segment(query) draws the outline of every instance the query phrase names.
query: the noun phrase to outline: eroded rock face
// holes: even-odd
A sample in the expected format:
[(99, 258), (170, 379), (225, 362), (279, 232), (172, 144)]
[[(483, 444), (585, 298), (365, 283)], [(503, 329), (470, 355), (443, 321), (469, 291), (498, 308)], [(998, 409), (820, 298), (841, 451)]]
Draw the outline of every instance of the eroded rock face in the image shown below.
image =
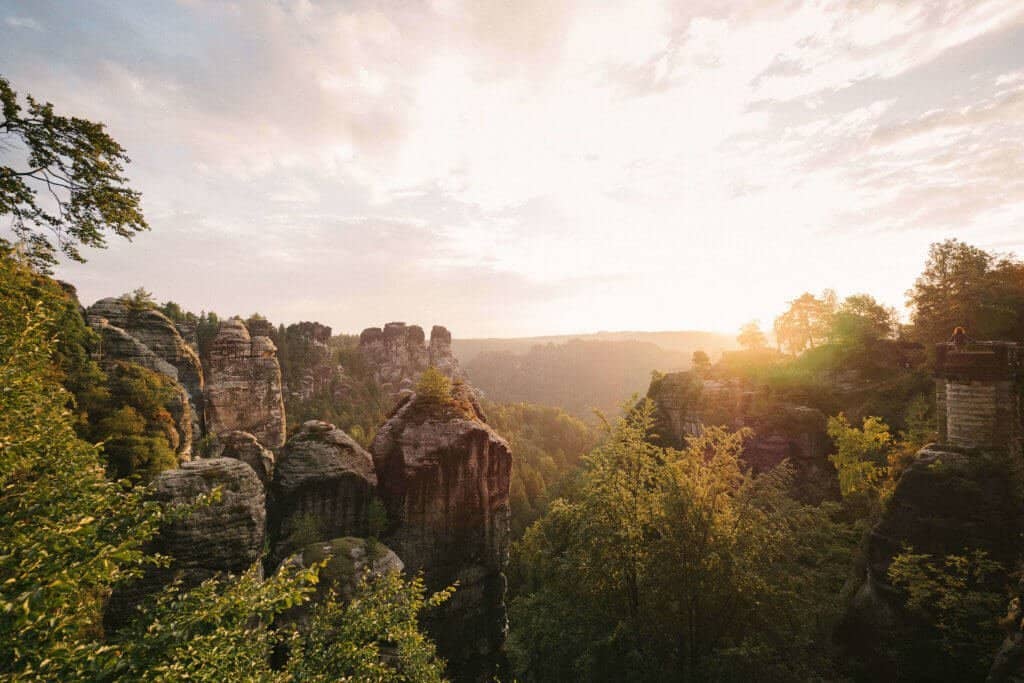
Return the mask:
[(429, 588), (437, 590), (459, 580), (460, 585), (453, 599), (432, 618), (430, 628), (453, 676), (459, 680), (490, 680), (500, 664), (500, 653), (507, 631), (504, 569), (508, 558), (511, 457), (508, 445), (485, 422), (469, 388), (460, 385), (450, 402), (435, 402), (413, 396), (404, 398), (370, 445), (391, 527), (385, 541), (396, 551), (411, 572), (423, 571)]
[(297, 547), (313, 541), (346, 536), (368, 535), (368, 513), (378, 482), (371, 455), (340, 429), (328, 423), (314, 420), (306, 422), (289, 440), (281, 452), (276, 467), (272, 487), (271, 516), (271, 535), (275, 558), (280, 559)]
[(463, 379), (463, 374), (451, 351), (451, 335), (445, 327), (433, 326), (429, 348), (422, 328), (415, 325), (409, 326), (402, 322), (390, 322), (382, 328), (368, 328), (360, 334), (360, 351), (374, 369), (375, 378), (383, 393), (393, 400), (413, 388), (418, 377), (431, 364), (453, 379)]
[(274, 344), (267, 336), (251, 337), (245, 325), (240, 319), (235, 318), (221, 322), (206, 361), (206, 417), (207, 433), (219, 436), (227, 432), (242, 431), (252, 434), (264, 446), (273, 449), (283, 446), (285, 437), (285, 416), (281, 386), (281, 373)]
[(240, 431), (231, 431), (220, 435), (217, 440), (217, 444), (214, 451), (215, 456), (235, 459), (248, 464), (253, 470), (263, 484), (267, 486), (273, 478), (275, 459), (273, 452), (261, 445), (254, 435)]
[(247, 569), (260, 558), (264, 545), (266, 513), (263, 487), (254, 470), (247, 464), (231, 458), (209, 458), (186, 463), (181, 468), (162, 472), (154, 482), (155, 498), (171, 507), (191, 504), (201, 495), (208, 495), (217, 487), (221, 489), (220, 501), (199, 507), (182, 520), (175, 521), (160, 532), (159, 543), (161, 551), (173, 557), (175, 567), (197, 572), (240, 572)]
[(353, 597), (360, 579), (365, 576), (378, 577), (403, 571), (404, 565), (400, 558), (384, 544), (368, 539), (353, 537), (342, 537), (307, 545), (288, 559), (282, 564), (305, 569), (326, 559), (326, 564), (319, 574), (320, 581), (317, 585), (316, 598), (322, 598), (332, 590), (336, 590), (340, 598), (347, 601)]
[(322, 396), (335, 389), (342, 378), (341, 370), (333, 360), (333, 355), (329, 345), (332, 334), (331, 328), (316, 322), (302, 322), (285, 327), (282, 343), (286, 351), (281, 358), (286, 397), (290, 400), (307, 401), (317, 396)]
[[(123, 299), (107, 298), (96, 302), (87, 311), (87, 318), (94, 327), (102, 320), (126, 333), (150, 350), (155, 356), (174, 368), (176, 372), (173, 376), (187, 391), (195, 414), (194, 433), (199, 434), (202, 424), (204, 379), (202, 366), (195, 350), (184, 340), (173, 322), (160, 312), (155, 309), (130, 307)], [(132, 358), (120, 358), (136, 362)], [(107, 335), (101, 330), (105, 340)]]
[(127, 622), (142, 599), (158, 590), (179, 575), (186, 587), (194, 586), (211, 577), (225, 572), (242, 573), (257, 563), (263, 551), (266, 525), (265, 496), (263, 486), (250, 466), (238, 460), (227, 458), (210, 458), (185, 463), (181, 468), (162, 472), (153, 482), (154, 498), (171, 509), (195, 504), (200, 496), (209, 495), (217, 487), (221, 492), (219, 501), (197, 506), (190, 514), (163, 527), (153, 542), (150, 550), (172, 557), (171, 567), (151, 568), (143, 578), (115, 591), (108, 603), (104, 621), (106, 628), (114, 630)]
[(175, 394), (167, 406), (175, 424), (175, 434), (171, 445), (180, 459), (186, 460), (191, 457), (194, 440), (201, 435), (201, 424), (197, 412), (202, 403), (197, 405), (179, 379), (181, 375), (178, 368), (130, 333), (110, 322), (102, 313), (111, 313), (123, 323), (130, 318), (123, 304), (115, 299), (104, 299), (90, 308), (87, 317), (88, 325), (99, 334), (99, 344), (96, 351), (98, 364), (107, 373), (114, 372), (120, 363), (132, 363), (169, 378), (174, 382)]
[(1009, 568), (1014, 566), (1021, 523), (1021, 511), (1009, 465), (1005, 459), (992, 458), (946, 446), (932, 445), (921, 450), (910, 467), (902, 474), (883, 516), (869, 536), (864, 577), (838, 631), (839, 641), (880, 680), (894, 680), (897, 664), (891, 657), (891, 644), (900, 638), (902, 643), (915, 636), (904, 613), (902, 593), (889, 582), (888, 571), (894, 558), (908, 549), (941, 558), (951, 554), (968, 555), (975, 550), (985, 550), (989, 558)]
[(788, 459), (796, 472), (796, 493), (812, 502), (819, 502), (824, 498), (837, 495), (834, 470), (827, 457), (833, 447), (826, 431), (826, 417), (820, 410), (759, 397), (737, 380), (721, 380), (703, 379), (691, 372), (678, 372), (657, 376), (652, 381), (647, 395), (655, 404), (655, 444), (674, 448), (684, 448), (688, 438), (699, 436), (706, 426), (723, 426), (731, 430), (749, 428), (754, 434), (745, 444), (742, 458), (757, 471), (766, 471)]

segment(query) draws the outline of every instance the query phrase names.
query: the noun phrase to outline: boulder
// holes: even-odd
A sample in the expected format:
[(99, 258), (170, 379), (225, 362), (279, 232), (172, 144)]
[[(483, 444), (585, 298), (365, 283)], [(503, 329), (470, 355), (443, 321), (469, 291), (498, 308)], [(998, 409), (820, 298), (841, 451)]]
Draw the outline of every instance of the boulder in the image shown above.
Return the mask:
[(360, 580), (364, 577), (376, 577), (403, 572), (404, 565), (400, 558), (387, 546), (373, 539), (342, 537), (310, 544), (288, 558), (283, 564), (302, 569), (326, 560), (326, 564), (320, 572), (315, 599), (321, 599), (334, 589), (342, 600), (350, 600), (354, 595)]
[[(191, 587), (219, 574), (244, 572), (259, 561), (264, 547), (266, 516), (263, 486), (250, 465), (230, 458), (214, 458), (191, 461), (176, 469), (163, 472), (153, 481), (153, 496), (172, 512), (192, 505), (196, 508), (170, 520), (161, 530), (151, 544), (150, 551), (170, 556), (170, 567), (150, 568), (142, 578), (117, 589), (108, 602), (104, 617), (105, 628), (115, 630), (126, 623), (140, 602), (176, 577), (180, 577), (184, 586)], [(215, 489), (221, 490), (217, 500), (196, 505), (202, 496), (209, 496)]]
[(311, 542), (346, 536), (361, 536), (369, 533), (369, 506), (374, 499), (377, 483), (372, 457), (347, 434), (329, 423), (313, 420), (305, 423), (288, 441), (281, 451), (276, 466), (272, 485), (271, 516), (270, 523), (274, 557), (280, 559), (295, 549)]
[(281, 372), (273, 342), (265, 336), (251, 337), (244, 323), (238, 318), (222, 321), (212, 343), (206, 363), (206, 424), (208, 433), (218, 436), (227, 432), (240, 431), (251, 433), (265, 447), (275, 449), (283, 446), (285, 438), (285, 415), (282, 395)]
[(237, 431), (232, 431), (219, 435), (214, 448), (214, 456), (232, 458), (248, 464), (254, 471), (262, 483), (267, 486), (273, 478), (275, 459), (273, 452), (261, 445), (254, 435), (247, 432)]
[(457, 680), (491, 680), (501, 663), (501, 653), (507, 630), (504, 568), (508, 560), (511, 454), (507, 443), (488, 426), (469, 387), (457, 383), (450, 399), (430, 399), (413, 395), (404, 398), (378, 432), (371, 447), (390, 526), (385, 540), (412, 572), (423, 571), (429, 589), (437, 590), (459, 581), (455, 596), (430, 618), (429, 628)]

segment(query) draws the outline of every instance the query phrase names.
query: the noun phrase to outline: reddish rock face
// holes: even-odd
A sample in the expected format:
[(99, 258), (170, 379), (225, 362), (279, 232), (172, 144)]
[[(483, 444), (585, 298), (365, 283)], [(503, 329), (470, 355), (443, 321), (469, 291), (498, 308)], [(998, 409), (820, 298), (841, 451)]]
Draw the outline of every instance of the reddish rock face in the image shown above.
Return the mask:
[(243, 322), (238, 319), (231, 319), (221, 323), (206, 360), (206, 413), (207, 433), (217, 436), (232, 431), (243, 431), (254, 435), (261, 444), (272, 449), (282, 447), (285, 439), (285, 415), (282, 393), (281, 373), (274, 344), (269, 338), (262, 336), (251, 337)]
[(503, 571), (508, 557), (511, 454), (507, 443), (488, 426), (468, 389), (460, 386), (450, 403), (431, 402), (411, 395), (402, 401), (370, 445), (379, 480), (379, 490), (387, 508), (391, 530), (385, 542), (400, 556), (410, 572), (423, 571), (429, 587), (435, 590), (460, 581), (454, 597), (429, 625), (441, 653), (449, 662), (450, 672), (459, 680), (490, 680), (496, 670), (507, 629), (504, 600), (505, 582)]

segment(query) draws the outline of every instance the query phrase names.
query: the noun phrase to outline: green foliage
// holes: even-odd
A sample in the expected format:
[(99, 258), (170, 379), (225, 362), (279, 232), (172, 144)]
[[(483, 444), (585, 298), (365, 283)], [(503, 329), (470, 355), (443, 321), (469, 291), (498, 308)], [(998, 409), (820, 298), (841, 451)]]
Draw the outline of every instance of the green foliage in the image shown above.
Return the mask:
[(483, 406), (490, 425), (509, 442), (515, 460), (510, 487), (511, 529), (513, 538), (519, 538), (528, 526), (544, 513), (551, 501), (563, 494), (571, 487), (582, 456), (594, 447), (597, 435), (591, 427), (560, 409), (523, 403), (509, 404), (488, 403)]
[[(843, 413), (828, 419), (827, 430), (836, 447), (836, 452), (828, 457), (837, 471), (841, 494), (856, 515), (871, 521), (877, 520), (885, 503), (891, 496), (901, 473), (913, 460), (914, 455), (925, 443), (929, 434), (919, 421), (914, 421), (912, 429), (894, 438), (888, 425), (878, 417), (865, 417), (860, 428), (852, 426)], [(913, 418), (921, 421), (919, 403)]]
[(423, 611), (438, 606), (450, 597), (452, 588), (425, 598), (422, 577), (406, 582), (395, 572), (371, 580), (362, 580), (354, 598), (347, 604), (332, 597), (314, 608), (308, 626), (292, 638), (287, 671), (294, 681), (332, 683), (336, 681), (380, 681), (384, 683), (430, 683), (443, 681), (444, 664), (437, 656), (434, 646), (419, 630), (417, 621)]
[[(371, 442), (376, 429), (384, 420), (384, 401), (374, 377), (373, 370), (366, 362), (358, 348), (358, 335), (334, 335), (329, 342), (330, 365), (344, 367), (344, 377), (334, 379), (308, 397), (302, 397), (292, 390), (285, 393), (285, 407), (288, 425), (297, 426), (310, 419), (325, 420), (346, 431), (365, 448)], [(305, 372), (324, 360), (318, 356), (322, 351), (315, 349), (303, 338), (298, 325), (280, 325), (271, 337), (277, 347), (285, 387), (298, 387)]]
[(947, 341), (955, 327), (964, 326), (971, 337), (981, 340), (991, 339), (1024, 340), (1024, 264), (1012, 257), (993, 254), (955, 239), (931, 245), (925, 269), (907, 294), (908, 304), (912, 310), (912, 336), (927, 344)]
[(162, 681), (289, 680), (284, 674), (270, 671), (269, 663), (274, 645), (286, 636), (267, 627), (275, 617), (310, 598), (317, 577), (315, 571), (306, 570), (297, 574), (284, 570), (265, 581), (260, 578), (259, 566), (255, 566), (236, 579), (212, 579), (187, 592), (174, 583), (160, 593), (133, 624), (119, 632), (111, 645), (119, 652), (114, 674), (117, 679), (136, 681)]
[(381, 537), (388, 525), (388, 519), (386, 509), (382, 502), (378, 498), (374, 498), (367, 507), (367, 525), (370, 538), (377, 539)]
[(865, 346), (875, 340), (888, 338), (894, 335), (897, 325), (897, 317), (894, 308), (882, 306), (869, 294), (858, 294), (846, 298), (832, 318), (829, 336), (835, 343), (848, 346)]
[[(78, 118), (57, 115), (50, 103), (41, 103), (30, 96), (20, 98), (6, 79), (0, 78), (0, 145), (20, 153), (20, 167), (0, 165), (0, 216), (9, 216), (14, 234), (25, 257), (38, 268), (45, 270), (55, 265), (57, 249), (72, 260), (84, 261), (79, 247), (104, 247), (106, 232), (129, 238), (148, 227), (140, 209), (140, 194), (128, 188), (123, 166), (129, 161), (123, 148), (105, 132), (103, 125)], [(0, 237), (0, 246), (10, 247), (10, 243)]]
[(570, 500), (557, 500), (515, 547), (514, 581), (523, 587), (513, 601), (510, 650), (522, 681), (573, 680), (749, 680), (752, 671), (758, 680), (802, 680), (828, 672), (825, 625), (838, 608), (836, 597), (846, 575), (857, 534), (834, 520), (835, 508), (809, 508), (788, 497), (793, 475), (786, 466), (757, 477), (742, 468), (738, 457), (746, 434), (711, 428), (682, 451), (656, 447), (647, 440), (654, 421), (652, 404), (645, 400), (614, 423), (604, 443), (588, 456), (578, 492)]
[(452, 384), (450, 379), (433, 366), (429, 366), (421, 375), (417, 382), (415, 390), (418, 399), (434, 403), (445, 403), (451, 399)]
[(159, 510), (142, 500), (142, 492), (105, 480), (97, 449), (75, 436), (72, 414), (65, 407), (70, 400), (53, 370), (53, 351), (61, 345), (53, 336), (66, 302), (53, 291), (31, 290), (40, 297), (32, 306), (26, 304), (22, 287), (33, 276), (9, 259), (0, 260), (0, 400), (0, 553), (0, 674), (11, 680), (95, 680), (97, 672), (111, 665), (117, 654), (99, 641), (102, 602), (113, 585), (139, 574), (146, 560), (141, 549), (158, 527)]
[(812, 349), (827, 339), (832, 323), (832, 319), (836, 309), (836, 294), (830, 290), (826, 290), (820, 298), (806, 292), (789, 303), (789, 308), (775, 320), (774, 327), (775, 336), (779, 346), (794, 354), (798, 354), (806, 349)]
[(158, 308), (151, 292), (148, 291), (142, 287), (138, 287), (131, 292), (123, 295), (120, 298), (130, 309), (139, 311)]
[(908, 550), (894, 558), (888, 570), (889, 580), (905, 592), (905, 607), (918, 625), (913, 637), (893, 644), (899, 653), (904, 669), (902, 673), (904, 680), (972, 680), (987, 670), (1001, 638), (998, 619), (1006, 601), (1001, 585), (1006, 570), (1000, 564), (990, 559), (984, 551), (977, 550), (967, 555), (951, 555), (938, 559), (926, 554), (916, 554)]
[(87, 411), (88, 423), (81, 431), (87, 439), (102, 444), (108, 467), (108, 474), (116, 478), (135, 477), (147, 483), (160, 472), (177, 466), (178, 460), (175, 451), (179, 445), (179, 438), (172, 411), (177, 400), (179, 412), (182, 406), (178, 390), (173, 380), (133, 363), (117, 363), (108, 372), (106, 381), (82, 407)]
[(291, 524), (291, 531), (288, 538), (288, 547), (292, 549), (299, 549), (322, 540), (323, 540), (325, 535), (323, 525), (319, 517), (313, 513), (305, 513), (295, 517)]

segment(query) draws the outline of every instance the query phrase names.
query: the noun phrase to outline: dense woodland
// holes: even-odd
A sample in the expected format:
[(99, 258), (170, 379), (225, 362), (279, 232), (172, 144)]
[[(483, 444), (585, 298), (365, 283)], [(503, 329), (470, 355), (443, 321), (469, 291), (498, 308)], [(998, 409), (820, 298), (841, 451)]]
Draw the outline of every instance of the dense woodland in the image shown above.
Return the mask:
[[(707, 417), (702, 432), (670, 443), (654, 395), (663, 375), (654, 373), (651, 399), (621, 393), (611, 410), (604, 401), (637, 370), (590, 346), (542, 347), (515, 361), (477, 358), (469, 378), (506, 384), (510, 395), (484, 403), (489, 422), (511, 444), (515, 458), (511, 488), (513, 546), (509, 574), (511, 676), (523, 681), (809, 681), (878, 680), (869, 658), (841, 636), (855, 578), (863, 573), (865, 536), (882, 518), (915, 452), (935, 437), (932, 348), (962, 324), (974, 338), (1024, 341), (1024, 262), (951, 239), (935, 244), (906, 296), (912, 318), (905, 324), (868, 294), (801, 293), (772, 327), (773, 344), (754, 322), (738, 332), (740, 349), (713, 363), (708, 353), (692, 353), (680, 402), (694, 400), (707, 381), (750, 388), (750, 422), (783, 431), (781, 405), (800, 404), (826, 417), (831, 482), (809, 496), (796, 462), (753, 468), (743, 454), (754, 433)], [(79, 246), (102, 246), (105, 233), (128, 235), (146, 225), (123, 176), (124, 152), (98, 125), (59, 116), (48, 106), (20, 98), (0, 79), (5, 134), (20, 136), (31, 149), (32, 167), (51, 168), (73, 186), (68, 212), (48, 214), (24, 176), (0, 167), (0, 214), (14, 218), (17, 240), (0, 242), (0, 676), (7, 680), (441, 680), (444, 669), (419, 620), (451, 593), (426, 594), (421, 579), (392, 577), (362, 583), (355, 599), (317, 601), (304, 622), (277, 618), (312, 595), (319, 569), (216, 578), (190, 590), (174, 583), (145, 604), (131, 625), (112, 633), (102, 629), (103, 604), (114, 587), (165, 561), (147, 546), (167, 513), (147, 498), (146, 483), (176, 462), (174, 395), (158, 373), (128, 363), (103, 372), (91, 357), (96, 340), (69, 291), (49, 275), (58, 251), (80, 259)], [(886, 653), (898, 680), (983, 681), (1002, 638), (999, 621), (1011, 596), (1017, 566), (971, 546), (940, 558), (906, 547), (888, 569), (909, 619)], [(388, 410), (360, 358), (355, 338), (340, 334), (329, 341), (330, 362), (345, 368), (345, 382), (302, 400), (286, 399), (289, 426), (313, 417), (333, 422), (366, 444)], [(160, 308), (171, 320), (193, 324), (202, 355), (220, 319), (212, 312), (191, 313), (137, 291), (124, 297), (134, 306)], [(1019, 466), (996, 459), (977, 460), (1016, 506), (1024, 497)], [(283, 325), (273, 330), (285, 381), (301, 374), (306, 353)], [(516, 381), (533, 382), (541, 374), (551, 383), (548, 406), (517, 401)], [(643, 347), (644, 374), (683, 367), (677, 355)], [(588, 385), (573, 360), (606, 366)], [(594, 426), (576, 415), (590, 405), (607, 409)]]

